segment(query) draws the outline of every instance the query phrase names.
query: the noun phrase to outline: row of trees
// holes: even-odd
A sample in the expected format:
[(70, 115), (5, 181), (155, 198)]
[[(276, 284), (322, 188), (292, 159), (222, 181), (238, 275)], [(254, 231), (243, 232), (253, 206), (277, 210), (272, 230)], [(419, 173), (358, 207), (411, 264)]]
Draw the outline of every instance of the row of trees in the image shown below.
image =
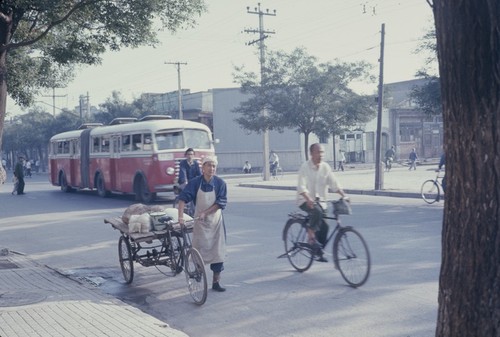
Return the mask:
[(37, 107), (30, 109), (28, 113), (22, 115), (12, 119), (5, 127), (4, 131), (2, 148), (5, 154), (10, 154), (9, 159), (14, 160), (18, 154), (22, 154), (30, 158), (35, 158), (40, 160), (42, 164), (42, 170), (47, 162), (47, 147), (50, 137), (58, 133), (77, 129), (81, 124), (89, 122), (95, 122), (107, 124), (114, 119), (120, 117), (133, 117), (140, 118), (151, 113), (152, 102), (142, 98), (136, 99), (131, 103), (126, 102), (122, 97), (120, 93), (115, 91), (105, 102), (99, 105), (99, 111), (88, 119), (82, 118), (74, 112), (63, 109), (61, 113), (54, 117), (54, 116), (41, 108)]
[(194, 24), (194, 19), (206, 10), (204, 0), (133, 0), (121, 1), (99, 0), (4, 0), (0, 2), (0, 149), (1, 145), (8, 93), (20, 106), (29, 107), (41, 90), (62, 86), (71, 79), (77, 65), (92, 65), (101, 63), (101, 55), (108, 50), (117, 51), (124, 47), (137, 47), (143, 45), (157, 45), (157, 33), (163, 29), (173, 31)]

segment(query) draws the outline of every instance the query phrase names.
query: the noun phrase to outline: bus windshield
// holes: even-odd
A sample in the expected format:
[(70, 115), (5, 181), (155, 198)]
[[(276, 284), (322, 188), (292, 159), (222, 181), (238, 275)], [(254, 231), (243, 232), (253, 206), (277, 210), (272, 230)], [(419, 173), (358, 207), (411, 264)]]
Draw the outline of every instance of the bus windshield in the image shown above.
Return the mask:
[(209, 135), (206, 131), (197, 129), (186, 129), (183, 131), (168, 131), (160, 132), (156, 133), (155, 138), (158, 150), (179, 149), (184, 149), (185, 147), (189, 147), (197, 149), (211, 149), (211, 143)]

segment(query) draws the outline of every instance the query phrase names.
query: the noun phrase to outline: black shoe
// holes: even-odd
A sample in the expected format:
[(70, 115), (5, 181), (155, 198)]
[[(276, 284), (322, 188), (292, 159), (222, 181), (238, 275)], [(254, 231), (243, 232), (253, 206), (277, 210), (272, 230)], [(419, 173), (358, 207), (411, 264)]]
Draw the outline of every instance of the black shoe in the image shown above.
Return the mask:
[(215, 282), (217, 283), (213, 283), (212, 289), (219, 292), (223, 292), (226, 291), (226, 288), (220, 287), (222, 286), (218, 283), (220, 282)]
[(328, 262), (328, 260), (322, 255), (316, 260), (319, 262)]

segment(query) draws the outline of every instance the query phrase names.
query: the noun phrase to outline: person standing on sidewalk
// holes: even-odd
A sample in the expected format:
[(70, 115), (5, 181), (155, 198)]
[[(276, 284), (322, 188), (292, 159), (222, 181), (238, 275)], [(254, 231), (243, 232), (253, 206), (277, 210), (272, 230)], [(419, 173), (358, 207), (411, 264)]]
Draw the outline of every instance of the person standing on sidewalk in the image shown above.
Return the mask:
[(344, 171), (344, 164), (346, 160), (345, 156), (344, 151), (340, 149), (339, 152), (339, 159), (338, 170)]
[(192, 244), (200, 253), (205, 263), (210, 265), (210, 267), (213, 272), (213, 282), (212, 289), (219, 292), (227, 290), (220, 285), (220, 274), (224, 269), (224, 265), (226, 245), (225, 227), (222, 212), (227, 203), (227, 190), (226, 183), (220, 178), (215, 175), (216, 171), (217, 161), (214, 157), (204, 157), (202, 163), (202, 175), (190, 180), (179, 196), (178, 213), (178, 220), (181, 225), (184, 225), (184, 210), (185, 204), (194, 201), (195, 207), (194, 218), (198, 219), (194, 223), (192, 240)]
[(24, 179), (24, 158), (23, 156), (19, 156), (18, 161), (15, 166), (14, 171), (14, 176), (18, 179), (17, 195), (21, 195), (25, 194), (24, 191), (25, 184)]
[(297, 195), (297, 204), (301, 210), (305, 211), (309, 215), (308, 232), (309, 244), (319, 251), (319, 262), (328, 262), (323, 255), (322, 248), (326, 242), (328, 231), (328, 225), (323, 218), (326, 213), (327, 207), (327, 197), (329, 188), (333, 191), (339, 194), (344, 198), (347, 197), (332, 171), (330, 164), (323, 162), (324, 150), (322, 144), (317, 143), (310, 145), (310, 159), (302, 164), (298, 174)]
[(409, 156), (410, 165), (409, 170), (413, 169), (416, 170), (416, 162), (418, 158), (417, 153), (416, 155), (416, 150), (417, 149), (413, 148), (412, 151)]

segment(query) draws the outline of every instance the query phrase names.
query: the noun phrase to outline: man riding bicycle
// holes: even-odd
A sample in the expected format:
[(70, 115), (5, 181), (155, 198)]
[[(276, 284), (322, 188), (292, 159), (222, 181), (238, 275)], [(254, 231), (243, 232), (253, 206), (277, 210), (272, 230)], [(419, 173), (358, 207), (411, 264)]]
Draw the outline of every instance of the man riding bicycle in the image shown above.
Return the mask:
[(309, 244), (311, 244), (319, 256), (318, 262), (327, 262), (322, 250), (323, 246), (326, 242), (328, 230), (328, 226), (323, 218), (326, 213), (327, 205), (327, 196), (329, 188), (346, 198), (346, 195), (335, 177), (329, 164), (322, 161), (324, 154), (324, 149), (321, 144), (315, 143), (310, 146), (310, 159), (302, 164), (298, 174), (297, 197), (297, 205), (309, 215), (308, 231)]
[(270, 157), (269, 155), (270, 173), (273, 175), (271, 176), (276, 176), (276, 172), (278, 167), (279, 167), (279, 157), (275, 151), (271, 150)]
[(386, 151), (385, 156), (385, 160), (386, 170), (389, 171), (392, 165), (392, 163), (395, 157), (395, 149), (394, 144), (391, 148)]

